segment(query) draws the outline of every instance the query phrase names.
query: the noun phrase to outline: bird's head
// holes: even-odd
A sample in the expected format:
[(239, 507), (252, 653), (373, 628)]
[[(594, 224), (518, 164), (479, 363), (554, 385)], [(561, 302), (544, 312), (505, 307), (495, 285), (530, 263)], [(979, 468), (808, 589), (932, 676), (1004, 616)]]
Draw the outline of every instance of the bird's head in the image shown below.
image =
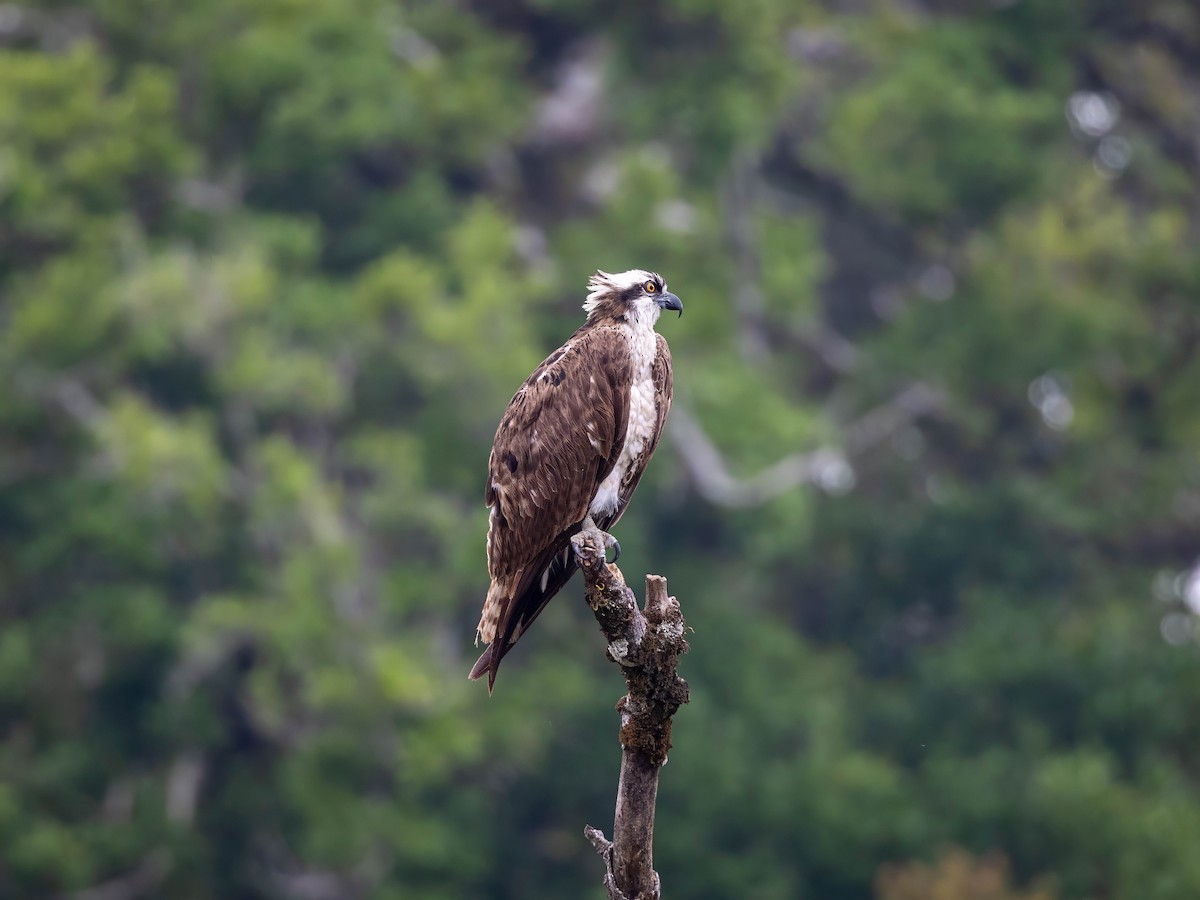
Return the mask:
[(589, 280), (587, 298), (584, 304), (589, 324), (608, 319), (652, 328), (664, 309), (676, 311), (682, 316), (683, 305), (679, 297), (669, 291), (663, 278), (656, 273), (638, 269), (612, 274), (598, 270)]

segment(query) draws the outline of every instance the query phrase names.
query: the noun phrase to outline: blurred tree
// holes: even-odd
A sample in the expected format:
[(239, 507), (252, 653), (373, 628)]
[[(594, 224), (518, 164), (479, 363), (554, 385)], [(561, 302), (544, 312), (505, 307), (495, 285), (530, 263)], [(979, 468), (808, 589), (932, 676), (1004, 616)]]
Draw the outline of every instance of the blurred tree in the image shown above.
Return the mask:
[[(599, 898), (594, 858), (578, 829), (611, 813), (613, 683), (589, 617), (563, 594), (490, 700), (464, 680), (484, 577), (482, 472), (496, 417), (530, 367), (576, 326), (588, 271), (647, 265), (667, 275), (689, 310), (672, 338), (678, 383), (672, 432), (621, 530), (628, 571), (661, 570), (690, 605), (692, 703), (679, 718), (659, 810), (658, 867), (679, 896), (855, 899), (919, 889), (1040, 897), (1034, 878), (1051, 877), (1060, 900), (1191, 900), (1198, 895), (1200, 520), (1200, 266), (1197, 256), (1200, 13), (1185, 0), (974, 3), (656, 2), (311, 0), (92, 0), (4, 6), (0, 22), (0, 897)], [(1012, 878), (985, 857), (931, 859), (942, 845), (1012, 859)]]
[(878, 900), (1052, 900), (1054, 894), (1047, 889), (1041, 888), (1025, 892), (1013, 890), (1009, 885), (1009, 866), (1002, 856), (985, 857), (977, 860), (961, 850), (952, 849), (942, 853), (934, 866), (922, 863), (912, 863), (901, 866), (887, 865), (881, 868), (876, 880)]

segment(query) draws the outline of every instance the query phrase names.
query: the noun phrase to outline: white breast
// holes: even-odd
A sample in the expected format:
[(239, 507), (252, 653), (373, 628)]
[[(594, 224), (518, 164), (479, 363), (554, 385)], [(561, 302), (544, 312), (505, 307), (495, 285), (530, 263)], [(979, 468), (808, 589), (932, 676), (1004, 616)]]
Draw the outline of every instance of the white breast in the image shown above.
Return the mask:
[(619, 493), (622, 482), (631, 465), (641, 456), (653, 436), (657, 423), (656, 394), (652, 371), (653, 363), (657, 353), (657, 339), (651, 322), (640, 327), (635, 326), (627, 330), (634, 366), (629, 399), (629, 416), (625, 440), (614, 468), (600, 486), (590, 505), (590, 513), (597, 516), (611, 514), (618, 508), (621, 499)]

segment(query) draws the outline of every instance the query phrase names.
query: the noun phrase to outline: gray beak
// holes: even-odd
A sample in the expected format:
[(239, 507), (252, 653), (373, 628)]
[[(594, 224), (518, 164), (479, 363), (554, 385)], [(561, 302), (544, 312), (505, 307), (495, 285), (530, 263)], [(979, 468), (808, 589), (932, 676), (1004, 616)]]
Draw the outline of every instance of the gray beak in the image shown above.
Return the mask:
[(657, 297), (655, 302), (661, 309), (677, 311), (680, 317), (682, 315), (683, 305), (679, 297), (672, 293), (668, 292), (664, 292)]

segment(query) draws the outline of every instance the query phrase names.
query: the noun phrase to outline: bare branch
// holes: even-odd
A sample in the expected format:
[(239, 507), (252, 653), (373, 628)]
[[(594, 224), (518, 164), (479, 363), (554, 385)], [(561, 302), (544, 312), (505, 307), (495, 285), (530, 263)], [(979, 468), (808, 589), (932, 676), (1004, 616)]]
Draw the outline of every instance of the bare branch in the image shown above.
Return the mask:
[(587, 826), (585, 834), (606, 862), (605, 884), (610, 900), (660, 900), (660, 880), (653, 868), (652, 843), (659, 771), (670, 749), (672, 716), (688, 698), (688, 684), (677, 675), (677, 657), (688, 650), (680, 606), (676, 598), (668, 596), (665, 577), (647, 575), (645, 610), (639, 610), (635, 596), (626, 585), (619, 569), (605, 562), (605, 535), (589, 524), (572, 539), (573, 550), (584, 573), (587, 600), (607, 640), (607, 655), (622, 668), (628, 692), (618, 703), (622, 760), (611, 844), (598, 829)]
[(714, 504), (729, 507), (750, 507), (760, 505), (798, 487), (811, 484), (832, 491), (849, 488), (854, 477), (851, 460), (885, 440), (919, 417), (941, 409), (944, 405), (942, 394), (929, 385), (918, 383), (907, 388), (886, 403), (870, 411), (844, 428), (842, 448), (828, 446), (790, 455), (747, 478), (738, 478), (730, 473), (721, 453), (689, 411), (676, 405), (672, 412), (671, 434), (673, 443), (701, 495)]
[(945, 396), (941, 391), (928, 384), (919, 382), (908, 386), (890, 400), (868, 412), (844, 429), (844, 442), (847, 453), (851, 456), (858, 456), (892, 436), (916, 419), (943, 410), (946, 405)]
[(590, 841), (598, 853), (605, 862), (606, 868), (605, 878), (603, 883), (609, 896), (609, 900), (629, 900), (626, 896), (616, 885), (613, 870), (613, 845), (600, 830), (589, 825), (584, 828), (585, 837)]

